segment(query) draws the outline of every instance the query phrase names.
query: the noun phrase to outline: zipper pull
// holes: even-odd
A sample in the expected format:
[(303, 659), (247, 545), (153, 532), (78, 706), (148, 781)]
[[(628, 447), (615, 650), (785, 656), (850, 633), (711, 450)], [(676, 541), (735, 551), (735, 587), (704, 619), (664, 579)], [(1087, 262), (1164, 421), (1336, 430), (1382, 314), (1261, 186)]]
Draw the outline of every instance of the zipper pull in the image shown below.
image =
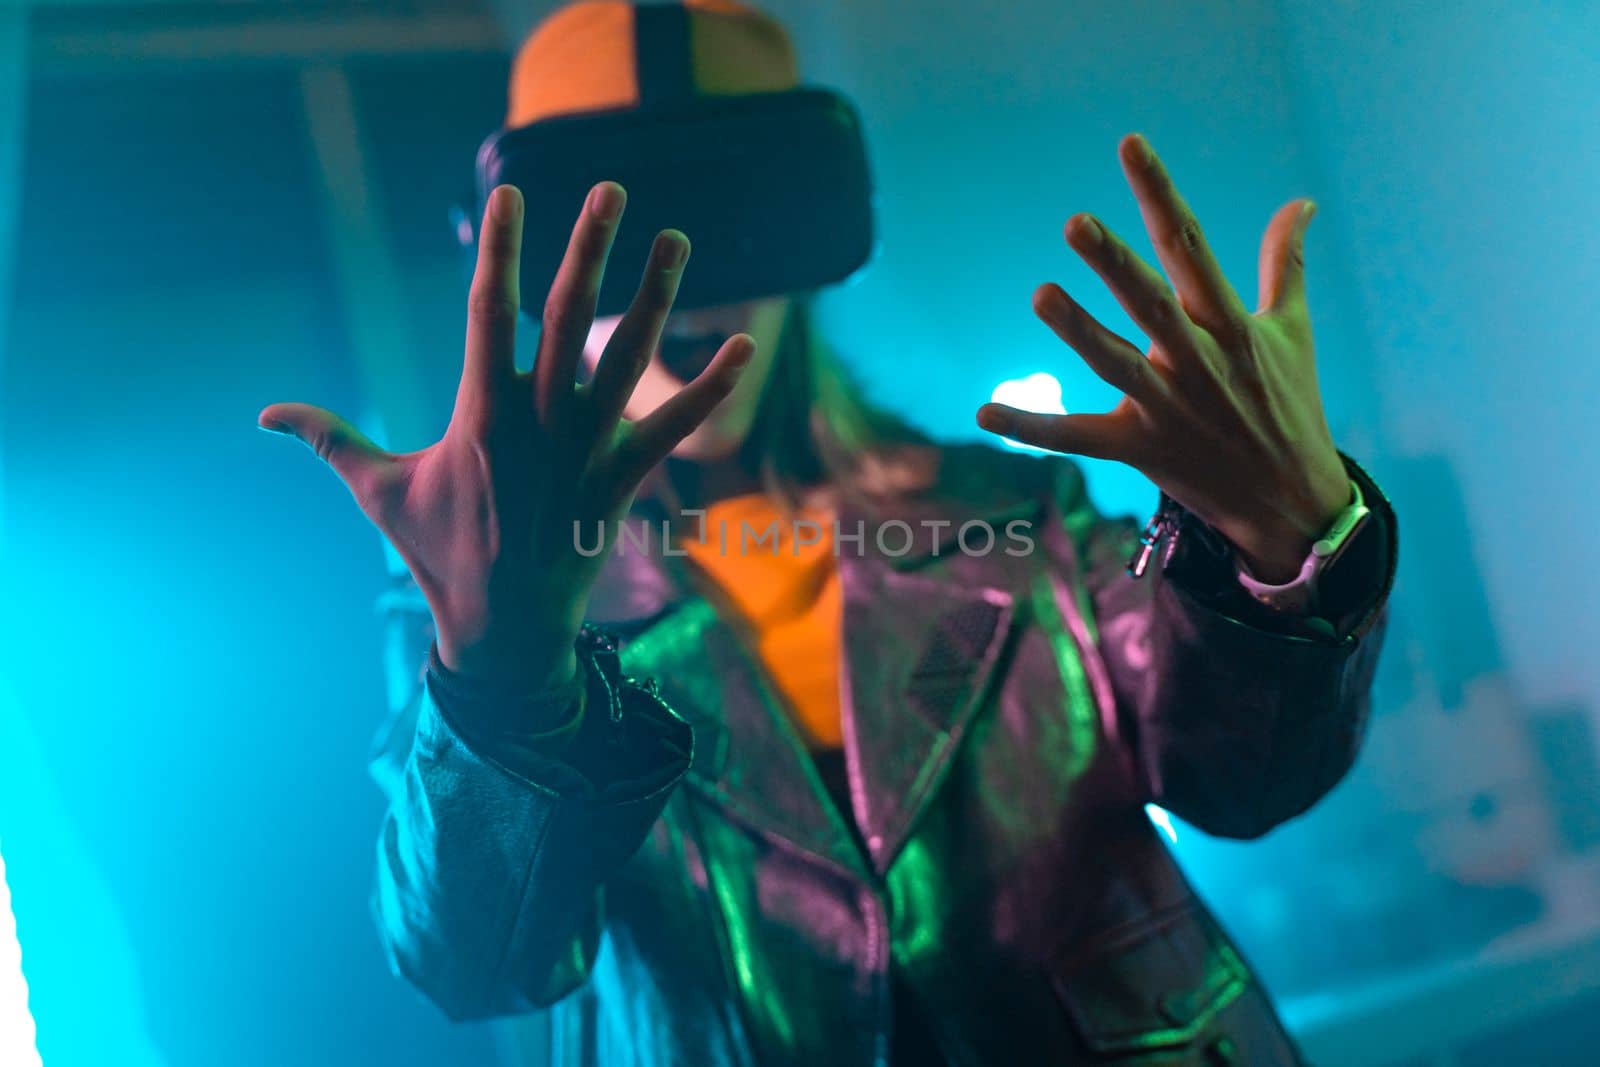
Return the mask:
[(1127, 563), (1126, 570), (1129, 576), (1136, 579), (1143, 577), (1148, 568), (1150, 560), (1156, 548), (1166, 537), (1168, 530), (1168, 515), (1164, 505), (1151, 518), (1139, 538), (1140, 547)]
[(610, 719), (614, 724), (622, 720), (621, 687), (624, 681), (620, 672), (619, 642), (612, 633), (591, 624), (584, 624), (581, 629), (578, 644), (581, 653), (587, 657), (590, 665), (605, 689)]

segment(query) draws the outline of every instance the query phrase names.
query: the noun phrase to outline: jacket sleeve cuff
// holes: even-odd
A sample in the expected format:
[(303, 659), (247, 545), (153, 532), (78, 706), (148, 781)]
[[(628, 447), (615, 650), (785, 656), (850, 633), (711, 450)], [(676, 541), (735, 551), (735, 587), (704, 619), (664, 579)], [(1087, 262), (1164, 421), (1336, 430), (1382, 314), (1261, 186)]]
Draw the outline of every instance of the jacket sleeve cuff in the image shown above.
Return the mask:
[(1164, 565), (1162, 575), (1204, 606), (1234, 621), (1262, 631), (1317, 640), (1341, 642), (1353, 636), (1359, 637), (1371, 626), (1392, 588), (1398, 554), (1397, 524), (1392, 506), (1376, 483), (1352, 458), (1340, 453), (1350, 477), (1357, 482), (1372, 514), (1366, 528), (1359, 532), (1337, 565), (1319, 581), (1320, 610), (1314, 615), (1279, 611), (1259, 602), (1238, 582), (1233, 548), (1223, 536), (1174, 501), (1173, 508), (1178, 512), (1179, 532)]
[(693, 756), (692, 728), (660, 699), (653, 684), (622, 676), (612, 638), (587, 626), (576, 643), (578, 672), (568, 684), (533, 695), (519, 695), (445, 669), (433, 649), (426, 678), (428, 694), (444, 725), (481, 758), (542, 792), (598, 804), (620, 803), (650, 795), (676, 782), (686, 771)]
[(559, 743), (568, 739), (581, 722), (585, 706), (584, 668), (580, 659), (579, 672), (565, 684), (542, 692), (530, 694), (485, 682), (453, 671), (444, 665), (436, 643), (429, 648), (426, 678), (430, 693), (443, 709), (475, 735), (505, 737), (526, 744)]

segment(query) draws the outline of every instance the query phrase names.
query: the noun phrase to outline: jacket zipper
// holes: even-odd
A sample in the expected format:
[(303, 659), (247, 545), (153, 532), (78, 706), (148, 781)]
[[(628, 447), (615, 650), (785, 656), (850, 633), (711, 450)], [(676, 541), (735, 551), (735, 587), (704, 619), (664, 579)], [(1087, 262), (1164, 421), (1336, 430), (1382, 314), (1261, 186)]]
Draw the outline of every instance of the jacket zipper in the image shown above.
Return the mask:
[(1172, 502), (1166, 494), (1162, 493), (1158, 508), (1147, 523), (1139, 537), (1139, 547), (1129, 559), (1126, 565), (1127, 574), (1136, 579), (1143, 577), (1157, 548), (1177, 534), (1177, 522), (1171, 506)]

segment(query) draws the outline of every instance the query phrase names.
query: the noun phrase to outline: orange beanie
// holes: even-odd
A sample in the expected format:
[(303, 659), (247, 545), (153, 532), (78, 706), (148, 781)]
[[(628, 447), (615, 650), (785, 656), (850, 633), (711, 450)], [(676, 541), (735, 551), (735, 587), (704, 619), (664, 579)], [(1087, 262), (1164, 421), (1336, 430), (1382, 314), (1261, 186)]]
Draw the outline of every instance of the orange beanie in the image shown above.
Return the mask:
[[(638, 106), (640, 99), (636, 60), (635, 5), (625, 0), (578, 0), (552, 13), (530, 34), (512, 63), (506, 127), (522, 126), (551, 116)], [(708, 95), (731, 95), (788, 90), (798, 85), (796, 61), (788, 34), (775, 19), (735, 0), (684, 0), (689, 12), (689, 38), (695, 90)]]

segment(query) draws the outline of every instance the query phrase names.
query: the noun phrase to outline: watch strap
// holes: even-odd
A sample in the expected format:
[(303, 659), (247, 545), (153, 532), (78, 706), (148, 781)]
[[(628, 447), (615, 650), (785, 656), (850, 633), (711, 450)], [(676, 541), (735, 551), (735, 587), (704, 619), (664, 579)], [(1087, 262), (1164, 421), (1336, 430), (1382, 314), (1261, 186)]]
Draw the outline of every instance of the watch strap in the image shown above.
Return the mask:
[(1237, 580), (1256, 600), (1277, 611), (1305, 615), (1317, 614), (1320, 608), (1319, 582), (1323, 574), (1336, 563), (1361, 529), (1370, 521), (1372, 514), (1364, 499), (1359, 482), (1351, 477), (1351, 501), (1338, 513), (1325, 531), (1314, 541), (1295, 578), (1287, 582), (1275, 584), (1262, 582), (1253, 576), (1242, 559), (1235, 558)]

